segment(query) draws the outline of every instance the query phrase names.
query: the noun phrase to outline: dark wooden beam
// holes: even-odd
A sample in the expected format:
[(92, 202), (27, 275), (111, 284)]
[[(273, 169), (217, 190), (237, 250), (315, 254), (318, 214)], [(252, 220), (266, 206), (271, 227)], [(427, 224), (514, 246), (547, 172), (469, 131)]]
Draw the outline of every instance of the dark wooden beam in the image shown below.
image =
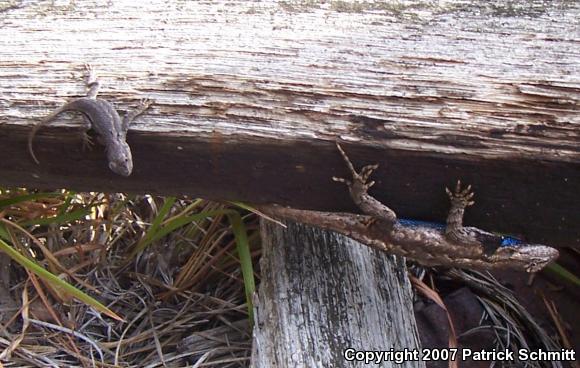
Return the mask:
[[(37, 151), (42, 161), (40, 166), (11, 153), (24, 149), (26, 131), (22, 129), (20, 136), (0, 134), (0, 155), (5, 158), (2, 162), (2, 184), (13, 187), (27, 185), (42, 188), (69, 188), (77, 190), (93, 190), (199, 196), (204, 198), (233, 200), (260, 203), (277, 203), (295, 207), (334, 211), (356, 211), (345, 186), (331, 180), (332, 176), (344, 176), (348, 173), (333, 141), (284, 141), (264, 139), (232, 142), (220, 139), (205, 141), (193, 136), (174, 136), (157, 133), (130, 134), (129, 140), (133, 149), (135, 161), (134, 173), (127, 179), (108, 171), (101, 146), (90, 152), (82, 152), (78, 134), (72, 133), (63, 138), (61, 128), (46, 130), (56, 136), (39, 136)], [(580, 207), (580, 167), (576, 164), (520, 159), (475, 159), (442, 154), (426, 154), (368, 147), (363, 145), (341, 142), (357, 167), (377, 162), (381, 165), (373, 177), (376, 183), (371, 193), (403, 217), (444, 222), (449, 204), (444, 188), (453, 186), (457, 179), (472, 184), (476, 195), (476, 205), (467, 210), (466, 223), (487, 229), (519, 235), (534, 241), (560, 245), (578, 245), (580, 213), (576, 210)]]

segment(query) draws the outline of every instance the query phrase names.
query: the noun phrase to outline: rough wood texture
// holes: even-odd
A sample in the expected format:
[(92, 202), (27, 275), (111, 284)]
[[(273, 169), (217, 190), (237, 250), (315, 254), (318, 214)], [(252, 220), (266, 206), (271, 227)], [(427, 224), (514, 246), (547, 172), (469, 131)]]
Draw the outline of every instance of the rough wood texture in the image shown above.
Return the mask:
[[(67, 187), (80, 190), (126, 191), (197, 195), (210, 198), (276, 203), (320, 210), (354, 210), (343, 186), (333, 183), (329, 177), (346, 173), (333, 142), (340, 139), (356, 164), (380, 163), (374, 195), (402, 216), (428, 220), (444, 220), (448, 204), (443, 188), (460, 179), (475, 186), (477, 204), (467, 212), (466, 224), (525, 236), (529, 241), (560, 245), (580, 245), (580, 144), (580, 65), (580, 3), (567, 1), (445, 2), (440, 6), (424, 2), (267, 1), (229, 2), (122, 2), (13, 2), (0, 4), (0, 50), (0, 186)], [(131, 178), (117, 177), (109, 171), (101, 148), (82, 153), (76, 127), (81, 118), (63, 118), (53, 127), (42, 130), (34, 146), (42, 165), (36, 167), (26, 152), (25, 138), (33, 123), (70, 98), (84, 95), (82, 64), (89, 61), (101, 72), (102, 96), (115, 102), (122, 111), (146, 96), (158, 102), (128, 133), (136, 164)]]
[[(263, 276), (260, 286), (254, 334), (254, 350), (252, 366), (256, 368), (283, 367), (361, 367), (369, 365), (344, 360), (344, 349), (386, 351), (390, 350), (420, 349), (412, 305), (412, 295), (404, 264), (394, 261), (393, 257), (373, 250), (344, 236), (299, 224), (287, 223), (288, 229), (267, 221), (261, 221), (263, 252), (261, 263)], [(388, 360), (377, 365), (383, 367), (424, 367), (424, 363), (407, 361), (400, 365)]]

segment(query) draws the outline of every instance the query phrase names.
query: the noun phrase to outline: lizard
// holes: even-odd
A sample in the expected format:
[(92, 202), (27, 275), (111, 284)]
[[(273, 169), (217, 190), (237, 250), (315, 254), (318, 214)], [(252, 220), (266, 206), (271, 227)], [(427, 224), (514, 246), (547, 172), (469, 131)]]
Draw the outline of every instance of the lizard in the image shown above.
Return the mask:
[[(55, 119), (60, 113), (68, 111), (82, 112), (87, 132), (91, 128), (97, 132), (99, 140), (105, 147), (109, 168), (117, 174), (127, 177), (132, 173), (133, 165), (131, 150), (126, 141), (126, 136), (129, 126), (133, 120), (144, 112), (153, 102), (144, 98), (135, 110), (126, 113), (122, 119), (111, 103), (106, 100), (97, 98), (100, 85), (94, 69), (86, 63), (85, 67), (88, 73), (87, 84), (88, 90), (87, 96), (70, 101), (43, 119), (34, 126), (28, 137), (28, 151), (35, 162), (39, 165), (39, 161), (34, 153), (32, 145), (34, 137), (39, 129)], [(89, 137), (85, 131), (83, 141), (85, 146), (90, 143)]]
[(515, 238), (495, 234), (473, 227), (463, 227), (463, 217), (466, 208), (474, 204), (474, 194), (469, 186), (463, 188), (460, 180), (453, 191), (445, 188), (451, 204), (446, 223), (440, 226), (426, 222), (398, 219), (394, 211), (367, 193), (375, 182), (369, 180), (372, 172), (378, 168), (377, 164), (365, 166), (358, 172), (338, 142), (337, 147), (353, 179), (332, 177), (334, 181), (346, 184), (352, 199), (363, 214), (322, 212), (289, 208), (271, 204), (256, 206), (257, 210), (273, 218), (277, 217), (318, 227), (345, 235), (373, 248), (400, 256), (407, 257), (425, 266), (442, 266), (464, 268), (491, 269), (514, 269), (532, 273), (537, 272), (556, 259), (559, 253), (556, 249), (545, 245), (526, 243)]

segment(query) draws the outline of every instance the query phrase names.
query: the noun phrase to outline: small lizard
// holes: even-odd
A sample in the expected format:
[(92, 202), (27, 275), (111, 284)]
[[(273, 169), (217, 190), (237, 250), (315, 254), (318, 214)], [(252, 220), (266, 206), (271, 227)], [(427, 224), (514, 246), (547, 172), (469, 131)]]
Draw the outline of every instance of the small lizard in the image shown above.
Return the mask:
[[(34, 161), (40, 164), (33, 151), (32, 144), (35, 135), (40, 128), (53, 120), (61, 113), (67, 111), (76, 111), (83, 114), (87, 131), (92, 128), (97, 132), (100, 141), (105, 147), (109, 168), (114, 172), (123, 176), (129, 176), (133, 168), (132, 154), (129, 146), (126, 141), (126, 136), (130, 123), (153, 103), (149, 100), (142, 100), (138, 108), (126, 114), (122, 120), (112, 104), (105, 100), (97, 98), (98, 91), (100, 86), (93, 68), (87, 64), (86, 68), (89, 73), (87, 83), (89, 90), (86, 97), (76, 99), (64, 105), (35, 125), (28, 138), (28, 149)], [(84, 138), (84, 145), (91, 142), (85, 131)]]
[(465, 208), (474, 204), (471, 185), (463, 189), (459, 180), (453, 192), (446, 188), (447, 193), (451, 201), (451, 206), (445, 227), (424, 222), (397, 219), (395, 212), (368, 194), (368, 189), (375, 183), (367, 180), (378, 165), (367, 165), (358, 173), (341, 146), (336, 144), (352, 176), (352, 180), (333, 177), (335, 181), (345, 183), (353, 200), (364, 214), (334, 213), (295, 209), (272, 205), (257, 206), (258, 210), (272, 217), (280, 217), (337, 232), (377, 249), (401, 256), (408, 257), (426, 266), (440, 266), (488, 269), (510, 268), (530, 272), (537, 272), (559, 256), (558, 250), (548, 246), (525, 243), (514, 238), (498, 235), (473, 227), (464, 227), (462, 223)]

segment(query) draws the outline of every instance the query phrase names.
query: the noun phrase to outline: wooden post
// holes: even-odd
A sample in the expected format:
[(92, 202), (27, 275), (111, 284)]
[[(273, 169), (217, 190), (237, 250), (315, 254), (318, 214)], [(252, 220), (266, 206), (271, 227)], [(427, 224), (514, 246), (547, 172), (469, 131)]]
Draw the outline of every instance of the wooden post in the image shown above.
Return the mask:
[[(300, 224), (287, 222), (287, 228), (262, 219), (261, 226), (263, 253), (261, 263), (262, 275), (256, 312), (252, 368), (287, 367), (363, 367), (364, 363), (345, 359), (355, 356), (355, 352), (370, 351), (418, 351), (420, 347), (412, 305), (412, 295), (404, 264), (399, 258), (375, 251), (351, 239), (335, 233)], [(424, 367), (423, 362), (407, 360), (400, 365), (392, 358), (380, 361), (380, 367)]]

